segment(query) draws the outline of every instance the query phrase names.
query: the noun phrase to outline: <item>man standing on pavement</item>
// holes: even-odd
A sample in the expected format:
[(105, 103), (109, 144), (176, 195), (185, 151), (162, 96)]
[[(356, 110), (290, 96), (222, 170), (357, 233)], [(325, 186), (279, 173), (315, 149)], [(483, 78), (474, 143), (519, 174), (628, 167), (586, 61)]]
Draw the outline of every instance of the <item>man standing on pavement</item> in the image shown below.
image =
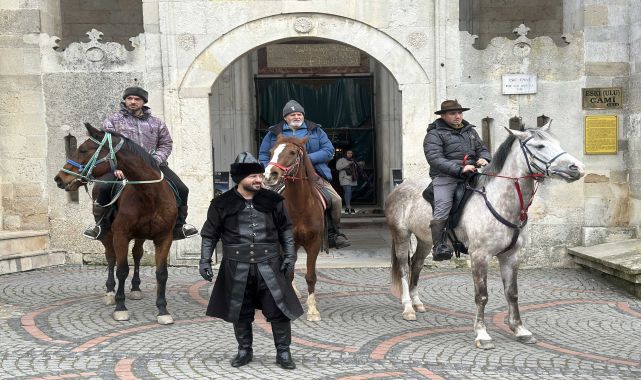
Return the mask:
[[(199, 232), (194, 226), (185, 223), (189, 209), (187, 205), (189, 190), (176, 174), (168, 167), (167, 160), (172, 150), (173, 141), (166, 125), (162, 120), (152, 115), (150, 108), (144, 105), (148, 100), (148, 92), (140, 87), (130, 87), (125, 89), (119, 111), (111, 115), (104, 120), (102, 128), (107, 132), (115, 132), (120, 134), (136, 143), (153, 156), (164, 176), (168, 180), (176, 187), (180, 201), (176, 223), (173, 233), (174, 240), (196, 236)], [(93, 210), (96, 226), (85, 231), (83, 235), (92, 239), (101, 239), (108, 222), (106, 215), (108, 208), (100, 206), (108, 204), (111, 200), (112, 184), (97, 184), (99, 193), (94, 203)], [(125, 176), (122, 171), (115, 168), (114, 172), (102, 177), (101, 180), (124, 180)]]
[(491, 159), (491, 155), (482, 142), (473, 125), (463, 119), (463, 112), (470, 109), (461, 106), (456, 99), (442, 102), (440, 110), (434, 113), (441, 116), (428, 126), (423, 146), (425, 155), (430, 167), (429, 175), (432, 179), (434, 191), (434, 203), (433, 218), (430, 224), (433, 244), (432, 254), (434, 261), (450, 260), (453, 253), (445, 243), (445, 229), (453, 201), (455, 190), (459, 182), (463, 181), (468, 173), (476, 172), (476, 166), (486, 166)]
[(305, 109), (296, 100), (290, 100), (285, 105), (282, 113), (284, 120), (270, 127), (260, 146), (259, 153), (259, 160), (266, 167), (271, 157), (270, 152), (280, 134), (287, 136), (293, 136), (300, 139), (309, 137), (305, 147), (309, 157), (316, 171), (318, 185), (331, 197), (330, 216), (331, 224), (328, 229), (328, 241), (330, 247), (340, 249), (350, 245), (349, 241), (345, 235), (340, 232), (340, 224), (342, 200), (339, 194), (335, 191), (330, 182), (332, 177), (328, 162), (332, 160), (335, 150), (330, 140), (319, 124), (304, 119)]
[(233, 323), (235, 336), (238, 343), (238, 353), (230, 363), (234, 368), (248, 364), (253, 358), (252, 345), (253, 341), (252, 326), (256, 309), (260, 309), (271, 326), (277, 352), (276, 363), (284, 369), (292, 369), (296, 367), (290, 353), (291, 335), (291, 322), (303, 314), (303, 310), (291, 284), (294, 274), (294, 266), (297, 258), (294, 243), (291, 222), (284, 206), (282, 197), (273, 191), (262, 188), (264, 167), (249, 153), (243, 152), (238, 155), (230, 170), (232, 178), (237, 186), (212, 200), (201, 232), (202, 241), (199, 271), (204, 280), (212, 281), (213, 276), (211, 262), (213, 251), (219, 239), (223, 244), (223, 256), (206, 314)]

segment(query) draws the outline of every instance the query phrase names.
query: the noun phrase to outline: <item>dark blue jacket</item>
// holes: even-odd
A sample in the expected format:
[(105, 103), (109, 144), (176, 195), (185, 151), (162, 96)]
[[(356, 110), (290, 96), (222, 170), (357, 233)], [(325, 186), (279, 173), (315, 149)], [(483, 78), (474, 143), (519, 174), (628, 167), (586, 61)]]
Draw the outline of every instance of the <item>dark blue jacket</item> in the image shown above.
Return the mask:
[[(308, 140), (305, 147), (309, 157), (317, 173), (330, 182), (332, 178), (330, 167), (326, 164), (334, 157), (334, 148), (326, 133), (322, 129), (320, 125), (310, 121), (306, 120), (305, 123), (307, 127), (307, 134)], [(275, 145), (278, 135), (283, 133), (283, 128), (286, 123), (283, 121), (273, 126), (269, 127), (268, 132), (265, 136), (259, 148), (259, 161), (266, 167), (271, 158), (270, 149)]]

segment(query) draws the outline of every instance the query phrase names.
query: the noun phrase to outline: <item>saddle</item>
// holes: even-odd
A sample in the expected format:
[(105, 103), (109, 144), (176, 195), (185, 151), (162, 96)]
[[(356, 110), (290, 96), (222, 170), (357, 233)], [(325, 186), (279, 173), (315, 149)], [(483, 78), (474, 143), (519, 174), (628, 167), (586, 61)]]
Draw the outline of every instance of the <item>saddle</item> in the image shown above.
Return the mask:
[[(446, 229), (448, 238), (451, 242), (457, 257), (460, 257), (460, 253), (468, 254), (467, 248), (456, 236), (454, 229), (458, 226), (466, 203), (474, 192), (472, 189), (476, 187), (479, 175), (467, 175), (465, 180), (458, 183), (454, 193), (453, 203), (449, 215)], [(430, 183), (426, 189), (422, 193), (423, 198), (429, 202), (433, 210), (434, 208), (434, 194), (433, 183)]]

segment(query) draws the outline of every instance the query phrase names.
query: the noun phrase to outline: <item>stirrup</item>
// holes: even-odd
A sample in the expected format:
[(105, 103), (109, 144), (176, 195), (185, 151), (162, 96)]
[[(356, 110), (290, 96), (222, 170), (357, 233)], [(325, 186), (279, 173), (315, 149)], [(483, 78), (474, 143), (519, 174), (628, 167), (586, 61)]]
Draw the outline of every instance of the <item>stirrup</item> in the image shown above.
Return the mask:
[(89, 228), (84, 231), (82, 235), (87, 238), (93, 240), (98, 240), (101, 236), (102, 232), (102, 228), (100, 225), (96, 225), (92, 228)]

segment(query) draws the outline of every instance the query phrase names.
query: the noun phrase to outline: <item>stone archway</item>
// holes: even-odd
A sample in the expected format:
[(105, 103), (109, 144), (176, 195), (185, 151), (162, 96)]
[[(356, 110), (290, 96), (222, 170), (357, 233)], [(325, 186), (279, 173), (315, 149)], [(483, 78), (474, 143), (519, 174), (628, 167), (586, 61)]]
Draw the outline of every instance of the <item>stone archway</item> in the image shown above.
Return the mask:
[[(214, 193), (211, 184), (212, 163), (210, 155), (203, 152), (211, 152), (209, 128), (204, 128), (203, 121), (208, 120), (209, 94), (214, 83), (225, 68), (251, 50), (271, 43), (294, 38), (316, 38), (339, 42), (360, 49), (378, 61), (394, 76), (402, 93), (401, 117), (402, 121), (402, 152), (404, 177), (413, 177), (426, 171), (421, 143), (416, 142), (417, 135), (423, 136), (425, 125), (430, 117), (428, 105), (433, 104), (435, 90), (425, 69), (406, 46), (378, 29), (359, 21), (339, 16), (316, 13), (294, 13), (277, 15), (250, 21), (231, 30), (215, 40), (199, 54), (187, 70), (178, 87), (174, 123), (178, 145), (182, 157), (200, 157), (199, 161), (181, 160), (177, 164), (181, 173), (187, 178), (191, 190), (190, 195), (191, 214), (204, 221), (210, 196)], [(179, 251), (198, 251), (196, 246), (185, 249), (178, 247)]]

